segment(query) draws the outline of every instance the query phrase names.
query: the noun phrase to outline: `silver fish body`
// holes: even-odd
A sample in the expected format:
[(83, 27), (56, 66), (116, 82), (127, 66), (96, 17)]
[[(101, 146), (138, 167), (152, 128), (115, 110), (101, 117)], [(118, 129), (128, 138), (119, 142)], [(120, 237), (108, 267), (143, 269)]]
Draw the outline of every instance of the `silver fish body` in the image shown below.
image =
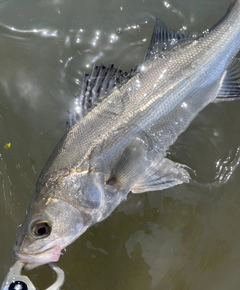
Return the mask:
[(169, 51), (164, 52), (162, 56), (154, 57), (145, 62), (134, 76), (120, 87), (116, 88), (83, 118), (70, 128), (54, 150), (42, 172), (37, 183), (35, 196), (24, 222), (19, 232), (15, 248), (15, 256), (30, 269), (42, 264), (58, 260), (61, 250), (78, 238), (88, 227), (106, 218), (127, 196), (130, 191), (138, 193), (150, 190), (159, 190), (189, 181), (189, 175), (184, 167), (171, 161), (166, 158), (166, 151), (189, 125), (196, 116), (205, 106), (214, 101), (221, 91), (228, 68), (240, 48), (240, 0), (237, 0), (228, 14), (224, 18), (207, 36), (180, 44)]

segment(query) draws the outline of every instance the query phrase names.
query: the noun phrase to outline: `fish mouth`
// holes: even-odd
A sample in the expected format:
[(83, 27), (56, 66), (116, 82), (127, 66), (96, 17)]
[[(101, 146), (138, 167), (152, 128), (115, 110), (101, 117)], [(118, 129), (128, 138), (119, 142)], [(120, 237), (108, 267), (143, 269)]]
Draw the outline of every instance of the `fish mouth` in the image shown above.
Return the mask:
[(18, 260), (24, 264), (24, 270), (30, 270), (35, 268), (38, 266), (50, 263), (51, 262), (55, 262), (59, 260), (61, 253), (62, 248), (60, 245), (56, 245), (42, 251), (40, 250), (34, 253), (30, 254), (26, 254), (16, 251), (14, 254), (17, 260)]

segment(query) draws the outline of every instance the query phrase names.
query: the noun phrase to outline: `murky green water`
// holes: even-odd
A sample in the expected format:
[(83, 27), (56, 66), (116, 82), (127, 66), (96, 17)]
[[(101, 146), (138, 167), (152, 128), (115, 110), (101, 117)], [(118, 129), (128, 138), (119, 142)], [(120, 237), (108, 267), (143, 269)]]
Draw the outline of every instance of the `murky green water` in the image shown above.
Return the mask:
[[(10, 0), (0, 2), (0, 205), (0, 284), (13, 263), (12, 250), (18, 225), (22, 222), (28, 204), (32, 196), (37, 178), (50, 153), (65, 131), (66, 112), (71, 106), (74, 94), (78, 93), (83, 74), (89, 71), (93, 63), (115, 64), (124, 69), (129, 69), (142, 61), (148, 44), (154, 22), (153, 16), (157, 16), (173, 28), (178, 29), (185, 25), (192, 32), (200, 32), (216, 23), (225, 12), (229, 4), (230, 0), (172, 0), (168, 9), (163, 1), (151, 0), (106, 0), (102, 1), (56, 0)], [(240, 169), (238, 165), (240, 138), (239, 128), (240, 118), (240, 102), (230, 102), (209, 105), (199, 116), (171, 149), (171, 157), (191, 167), (193, 171), (194, 182), (160, 192), (132, 195), (106, 220), (91, 228), (73, 244), (68, 247), (58, 264), (66, 272), (66, 282), (62, 289), (81, 290), (109, 289), (114, 290), (146, 290), (150, 289), (159, 290), (234, 290), (239, 289), (240, 233)], [(39, 289), (44, 289), (54, 281), (53, 274), (48, 267), (43, 266), (27, 273)], [(8, 150), (3, 150), (4, 144), (10, 142), (13, 146)]]

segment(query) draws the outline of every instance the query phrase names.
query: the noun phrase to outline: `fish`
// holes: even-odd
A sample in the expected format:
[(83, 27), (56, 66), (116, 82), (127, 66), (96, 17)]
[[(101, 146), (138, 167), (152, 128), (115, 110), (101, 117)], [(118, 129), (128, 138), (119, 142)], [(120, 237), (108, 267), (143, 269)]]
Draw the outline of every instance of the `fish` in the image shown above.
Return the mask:
[(89, 227), (107, 218), (127, 196), (131, 192), (135, 194), (166, 189), (191, 180), (189, 169), (185, 165), (174, 162), (167, 154), (168, 149), (187, 128), (202, 109), (212, 102), (237, 99), (240, 95), (240, 61), (236, 56), (240, 49), (240, 0), (235, 0), (221, 20), (206, 32), (198, 36), (186, 34), (169, 29), (160, 19), (156, 19), (151, 41), (143, 63), (127, 73), (111, 66), (95, 66), (90, 75), (85, 76), (81, 93), (76, 99), (76, 111), (69, 114), (68, 129), (51, 154), (38, 179), (34, 196), (24, 221), (19, 230), (14, 248), (14, 254), (17, 260), (25, 264), (25, 269), (32, 269), (38, 266), (59, 260), (61, 251), (83, 234)]

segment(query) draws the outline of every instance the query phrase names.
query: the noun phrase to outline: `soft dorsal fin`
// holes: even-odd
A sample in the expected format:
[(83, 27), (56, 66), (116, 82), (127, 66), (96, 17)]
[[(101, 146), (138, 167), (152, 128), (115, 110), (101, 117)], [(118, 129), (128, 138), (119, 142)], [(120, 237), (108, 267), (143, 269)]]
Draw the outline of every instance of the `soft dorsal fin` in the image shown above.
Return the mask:
[(178, 45), (183, 42), (195, 40), (198, 36), (193, 36), (186, 34), (182, 32), (177, 32), (171, 29), (168, 29), (166, 25), (160, 19), (156, 18), (155, 24), (150, 43), (147, 52), (145, 56), (145, 61), (146, 61), (157, 58), (158, 57), (162, 57), (165, 52), (171, 50)]
[[(227, 11), (226, 12), (223, 17), (208, 30), (207, 31), (207, 32), (211, 32), (223, 22), (230, 13), (238, 0), (233, 0), (230, 4)], [(203, 34), (204, 36), (204, 33)]]
[(91, 75), (85, 74), (83, 78), (81, 92), (79, 95), (75, 95), (75, 103), (73, 112), (68, 111), (69, 119), (67, 123), (67, 129), (71, 127), (77, 120), (82, 118), (89, 112), (101, 101), (114, 89), (122, 85), (128, 81), (132, 77), (137, 73), (137, 69), (132, 69), (128, 72), (122, 71), (121, 69), (115, 68), (113, 64), (106, 68), (103, 64), (99, 66), (94, 66)]
[(178, 32), (167, 27), (164, 22), (157, 18), (156, 19), (154, 28), (149, 46), (147, 52), (145, 56), (145, 62), (149, 60), (164, 56), (164, 53), (171, 50), (180, 44), (190, 42), (206, 36), (218, 26), (222, 23), (231, 11), (234, 5), (237, 0), (233, 0), (227, 11), (223, 17), (214, 26), (209, 29), (205, 30), (204, 32), (199, 35), (192, 35), (179, 31)]
[(216, 103), (217, 101), (226, 100), (230, 100), (238, 98), (239, 100), (240, 96), (240, 60), (239, 58), (235, 58), (232, 63), (225, 72), (222, 79), (220, 88), (217, 96)]
[[(75, 96), (75, 107), (73, 112), (69, 112), (69, 120), (67, 123), (67, 128), (71, 127), (77, 120), (82, 118), (89, 112), (103, 99), (109, 95), (109, 94), (114, 88), (119, 87), (125, 83), (138, 72), (138, 67), (127, 72), (117, 69), (113, 64), (108, 67), (102, 65), (98, 66), (94, 66), (91, 75), (85, 73), (82, 84), (81, 93)], [(182, 32), (178, 32), (168, 28), (160, 19), (156, 18), (155, 24), (150, 43), (145, 57), (144, 62), (160, 57), (163, 57), (166, 52), (171, 50), (180, 45), (185, 44), (206, 36), (208, 32), (213, 30), (218, 24), (222, 22), (234, 5), (234, 1), (230, 6), (226, 14), (219, 22), (210, 29), (204, 32), (200, 35), (191, 35)], [(233, 75), (234, 69), (230, 68), (226, 73), (218, 98), (229, 98), (239, 96), (239, 68), (235, 70), (235, 75)]]

